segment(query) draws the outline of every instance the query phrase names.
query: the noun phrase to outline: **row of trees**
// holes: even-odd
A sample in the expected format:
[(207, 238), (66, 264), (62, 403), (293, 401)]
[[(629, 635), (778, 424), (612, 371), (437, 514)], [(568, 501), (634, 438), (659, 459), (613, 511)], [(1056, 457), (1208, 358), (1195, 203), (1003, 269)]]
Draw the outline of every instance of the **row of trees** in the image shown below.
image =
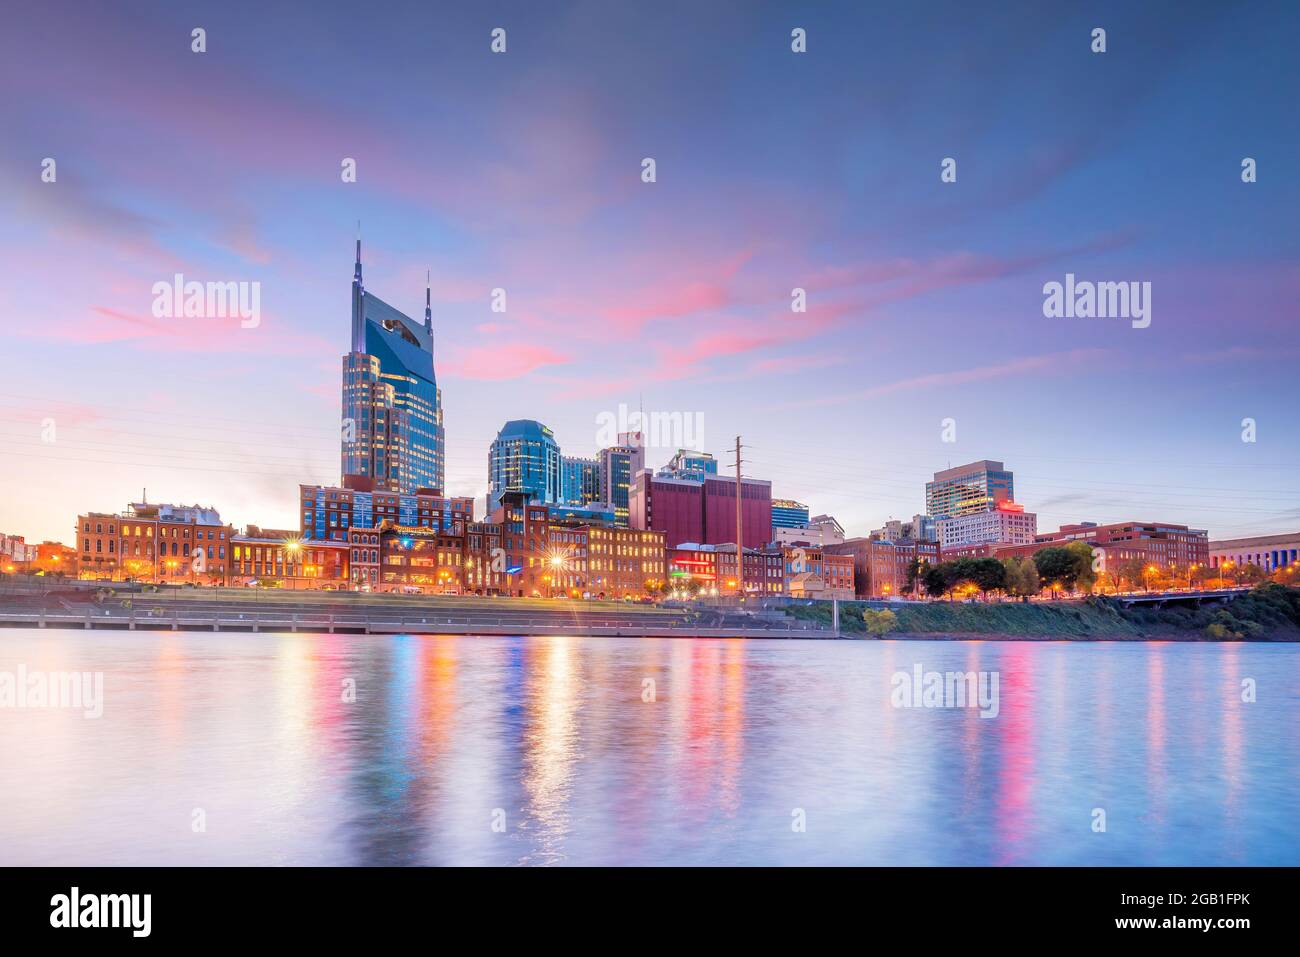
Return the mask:
[(1255, 584), (1267, 578), (1288, 585), (1300, 583), (1300, 564), (1276, 570), (1271, 576), (1256, 565), (1214, 569), (1198, 564), (1181, 570), (1150, 563), (1139, 558), (1102, 562), (1088, 543), (1074, 542), (1068, 545), (1042, 549), (1029, 558), (961, 558), (933, 565), (923, 560), (912, 560), (902, 593), (942, 597), (968, 597), (978, 592), (986, 598), (994, 592), (1014, 597), (1031, 597), (1045, 589), (1069, 593), (1089, 593), (1093, 591), (1152, 590), (1198, 586), (1218, 587)]
[(1031, 557), (1017, 558), (961, 558), (933, 565), (924, 560), (912, 560), (903, 589), (904, 594), (923, 593), (930, 597), (968, 597), (979, 592), (986, 600), (990, 594), (1001, 593), (1013, 597), (1029, 597), (1049, 588), (1054, 591), (1083, 592), (1092, 591), (1098, 576), (1091, 547), (1082, 541), (1065, 546), (1043, 549)]

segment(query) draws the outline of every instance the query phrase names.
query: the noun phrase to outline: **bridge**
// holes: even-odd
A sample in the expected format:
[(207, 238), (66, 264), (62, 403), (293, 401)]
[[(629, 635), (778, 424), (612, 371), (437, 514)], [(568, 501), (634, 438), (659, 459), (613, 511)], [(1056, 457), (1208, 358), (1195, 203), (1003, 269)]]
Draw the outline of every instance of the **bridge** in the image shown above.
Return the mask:
[(1211, 590), (1181, 590), (1161, 592), (1120, 594), (1102, 596), (1107, 600), (1129, 607), (1147, 605), (1162, 607), (1168, 604), (1183, 604), (1195, 607), (1207, 602), (1216, 603), (1231, 601), (1251, 591), (1249, 586)]

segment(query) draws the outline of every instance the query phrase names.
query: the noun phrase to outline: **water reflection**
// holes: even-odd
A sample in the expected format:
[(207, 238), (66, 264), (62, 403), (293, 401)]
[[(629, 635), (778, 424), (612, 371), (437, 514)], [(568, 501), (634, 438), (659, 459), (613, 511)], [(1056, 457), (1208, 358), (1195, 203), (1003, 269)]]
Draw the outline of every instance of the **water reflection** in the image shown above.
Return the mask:
[[(715, 863), (960, 864), (1300, 864), (1300, 700), (1295, 691), (1300, 649), (1291, 645), (1242, 645), (654, 640), (8, 632), (0, 634), (0, 670), (103, 670), (106, 700), (102, 719), (59, 710), (0, 709), (0, 863), (603, 864)], [(928, 671), (995, 671), (1000, 677), (999, 714), (989, 720), (976, 709), (894, 708), (889, 678), (918, 664)], [(1241, 700), (1244, 677), (1256, 681), (1258, 701)], [(1095, 808), (1105, 809), (1106, 831), (1092, 828)]]

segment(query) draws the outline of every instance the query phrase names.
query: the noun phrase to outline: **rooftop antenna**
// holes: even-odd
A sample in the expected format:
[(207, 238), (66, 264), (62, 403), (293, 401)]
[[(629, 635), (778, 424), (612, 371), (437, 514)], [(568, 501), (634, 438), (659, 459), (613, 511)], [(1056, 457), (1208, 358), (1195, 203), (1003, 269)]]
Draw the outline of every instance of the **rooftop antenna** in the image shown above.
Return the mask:
[(356, 248), (356, 257), (354, 275), (354, 280), (359, 283), (362, 279), (361, 250), (361, 225), (359, 219), (357, 223)]
[(432, 334), (431, 299), (431, 270), (426, 270), (426, 296), (425, 323), (426, 331)]

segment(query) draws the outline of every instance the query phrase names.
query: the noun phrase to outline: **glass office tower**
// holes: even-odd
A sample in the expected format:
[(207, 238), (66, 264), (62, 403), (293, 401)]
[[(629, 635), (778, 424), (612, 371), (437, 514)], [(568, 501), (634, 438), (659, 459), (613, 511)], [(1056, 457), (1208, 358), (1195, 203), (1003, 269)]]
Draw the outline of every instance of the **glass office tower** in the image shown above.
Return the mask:
[(532, 503), (551, 505), (560, 503), (563, 497), (560, 449), (550, 429), (535, 420), (512, 420), (505, 424), (490, 447), (488, 465), (489, 487), (488, 514), (499, 507), (503, 495), (508, 492), (525, 493)]
[(360, 243), (358, 238), (352, 293), (351, 349), (343, 358), (342, 409), (342, 465), (343, 485), (361, 490), (382, 490), (409, 493), (421, 489), (444, 490), (445, 464), (445, 436), (441, 398), (434, 373), (431, 292), (427, 285), (425, 317), (423, 326), (363, 288)]
[(771, 504), (773, 528), (803, 528), (809, 524), (809, 507), (794, 500), (778, 499), (773, 499)]
[(937, 522), (943, 519), (992, 511), (1001, 503), (1014, 501), (1014, 474), (1006, 469), (1001, 461), (982, 460), (934, 473), (934, 480), (926, 484), (926, 512)]
[(601, 501), (600, 478), (600, 465), (596, 459), (570, 456), (561, 456), (562, 476), (562, 499), (565, 504), (579, 506)]

